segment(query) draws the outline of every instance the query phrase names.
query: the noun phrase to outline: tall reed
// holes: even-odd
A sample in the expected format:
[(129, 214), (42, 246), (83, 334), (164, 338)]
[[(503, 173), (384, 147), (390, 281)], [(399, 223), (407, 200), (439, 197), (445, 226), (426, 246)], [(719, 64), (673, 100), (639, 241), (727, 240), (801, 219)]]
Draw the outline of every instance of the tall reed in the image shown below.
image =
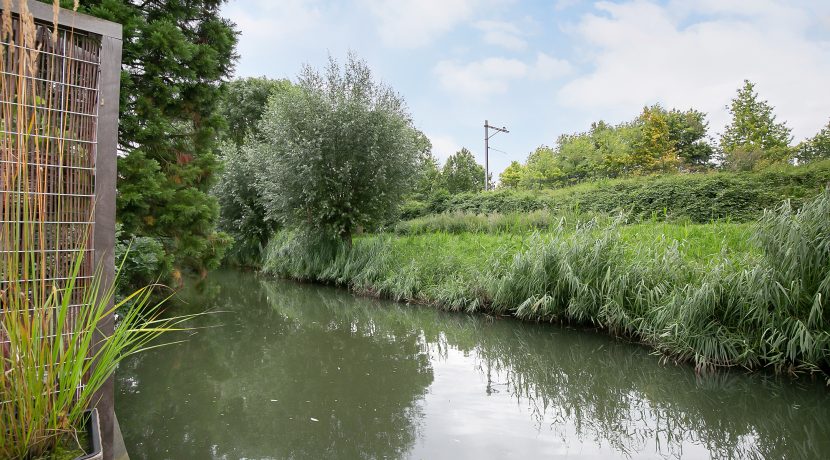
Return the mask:
[[(578, 224), (575, 228), (562, 222), (546, 231), (497, 237), (484, 233), (450, 235), (442, 231), (418, 236), (371, 236), (358, 239), (351, 250), (330, 248), (321, 253), (284, 233), (270, 244), (264, 271), (277, 275), (346, 285), (352, 289), (401, 300), (432, 304), (441, 308), (511, 316), (534, 321), (560, 321), (600, 328), (647, 343), (671, 360), (692, 362), (699, 372), (735, 366), (751, 369), (768, 367), (777, 372), (816, 373), (830, 378), (830, 255), (830, 188), (795, 211), (788, 202), (766, 213), (749, 232), (752, 240), (737, 253), (725, 246), (700, 260), (685, 253), (697, 240), (672, 240), (668, 230), (659, 244), (654, 244), (654, 228), (601, 219)], [(715, 225), (706, 227), (701, 245), (716, 246)]]

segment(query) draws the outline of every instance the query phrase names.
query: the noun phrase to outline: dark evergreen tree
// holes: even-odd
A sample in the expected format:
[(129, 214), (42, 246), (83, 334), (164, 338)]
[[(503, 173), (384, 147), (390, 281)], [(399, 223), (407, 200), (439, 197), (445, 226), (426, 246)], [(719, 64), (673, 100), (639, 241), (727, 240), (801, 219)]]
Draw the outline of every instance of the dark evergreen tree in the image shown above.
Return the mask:
[(82, 12), (123, 24), (123, 46), (120, 111), (117, 216), (126, 235), (153, 237), (160, 241), (177, 269), (188, 268), (201, 271), (217, 265), (227, 244), (227, 237), (216, 231), (218, 208), (216, 200), (207, 193), (219, 164), (216, 158), (217, 141), (223, 122), (218, 110), (222, 81), (231, 75), (236, 57), (237, 33), (234, 24), (220, 16), (221, 0), (91, 0), (83, 2)]

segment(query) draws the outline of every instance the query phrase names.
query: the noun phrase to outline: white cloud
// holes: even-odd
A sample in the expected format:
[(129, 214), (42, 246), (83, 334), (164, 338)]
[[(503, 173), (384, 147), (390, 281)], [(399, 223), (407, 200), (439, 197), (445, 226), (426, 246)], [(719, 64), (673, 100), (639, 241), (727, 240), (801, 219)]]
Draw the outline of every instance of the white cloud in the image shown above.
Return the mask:
[(527, 42), (524, 40), (522, 31), (515, 25), (509, 22), (488, 20), (483, 20), (476, 23), (475, 27), (483, 33), (483, 38), (484, 42), (492, 45), (497, 46), (514, 51), (519, 51), (527, 48)]
[(732, 2), (706, 0), (701, 2), (676, 2), (665, 7), (641, 1), (618, 4), (604, 2), (596, 4), (601, 13), (583, 16), (574, 29), (575, 39), (590, 45), (593, 53), (587, 56), (592, 70), (574, 79), (560, 89), (557, 100), (569, 107), (591, 109), (599, 113), (636, 113), (643, 105), (659, 102), (671, 107), (685, 108), (694, 107), (709, 113), (713, 132), (720, 132), (729, 119), (724, 108), (744, 78), (754, 81), (761, 96), (775, 106), (780, 119), (787, 120), (797, 140), (813, 134), (830, 116), (830, 93), (826, 90), (830, 77), (830, 44), (809, 38), (809, 30), (820, 21), (804, 11), (780, 2), (761, 0), (743, 0)]
[(450, 136), (438, 135), (428, 136), (432, 144), (432, 152), (435, 158), (439, 160), (439, 165), (444, 163), (448, 157), (452, 155), (461, 149), (461, 145), (456, 140)]
[(571, 71), (571, 66), (567, 61), (554, 58), (544, 53), (538, 53), (535, 62), (529, 63), (511, 58), (492, 57), (463, 64), (453, 61), (441, 61), (435, 66), (434, 71), (445, 90), (471, 97), (480, 97), (507, 92), (512, 81), (529, 78), (545, 80), (563, 76)]
[(572, 72), (572, 66), (567, 60), (557, 59), (544, 53), (539, 52), (537, 56), (533, 69), (534, 75), (531, 75), (535, 78), (545, 80), (562, 77)]
[(524, 77), (527, 73), (527, 65), (518, 59), (497, 58), (493, 57), (465, 64), (461, 64), (454, 61), (440, 61), (434, 69), (439, 78), (441, 85), (447, 90), (470, 96), (482, 96), (490, 94), (506, 92), (509, 87), (510, 80)]
[(377, 0), (364, 0), (363, 3), (378, 21), (378, 32), (384, 44), (394, 47), (409, 48), (416, 48), (430, 43), (438, 36), (448, 31), (456, 24), (470, 17), (475, 9), (476, 0), (399, 0), (395, 1)]

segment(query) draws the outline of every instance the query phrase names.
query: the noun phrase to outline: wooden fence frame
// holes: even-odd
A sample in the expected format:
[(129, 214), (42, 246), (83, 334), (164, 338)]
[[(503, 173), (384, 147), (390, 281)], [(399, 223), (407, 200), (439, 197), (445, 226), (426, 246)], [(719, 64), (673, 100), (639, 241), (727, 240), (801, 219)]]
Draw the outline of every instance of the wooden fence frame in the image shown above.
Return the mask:
[[(118, 129), (122, 44), (122, 28), (120, 24), (60, 8), (58, 15), (58, 25), (82, 32), (99, 36), (101, 41), (98, 96), (98, 113), (96, 137), (97, 143), (95, 163), (95, 197), (93, 241), (95, 267), (102, 267), (102, 286), (110, 286), (114, 280), (115, 269), (114, 258), (116, 181), (117, 177), (116, 162), (118, 147)], [(112, 459), (115, 433), (114, 392), (114, 380), (111, 376), (96, 396), (101, 426), (102, 443), (105, 459)], [(51, 24), (55, 15), (52, 5), (32, 0), (27, 0), (27, 6), (35, 21)], [(103, 336), (111, 335), (114, 327), (114, 318), (111, 314), (98, 328)], [(12, 2), (11, 13), (20, 14), (18, 2)]]

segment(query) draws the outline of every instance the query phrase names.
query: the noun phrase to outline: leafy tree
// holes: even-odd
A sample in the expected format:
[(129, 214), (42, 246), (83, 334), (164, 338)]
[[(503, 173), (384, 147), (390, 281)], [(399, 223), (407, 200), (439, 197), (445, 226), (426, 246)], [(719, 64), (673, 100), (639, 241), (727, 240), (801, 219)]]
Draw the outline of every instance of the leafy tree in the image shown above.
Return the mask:
[(705, 113), (692, 109), (685, 111), (674, 109), (666, 113), (666, 120), (668, 125), (669, 137), (676, 153), (681, 162), (688, 167), (703, 167), (709, 164), (714, 152), (712, 147), (707, 140), (708, 124)]
[(776, 117), (773, 113), (773, 107), (766, 101), (759, 100), (753, 82), (746, 80), (728, 107), (733, 119), (721, 136), (720, 143), (727, 164), (734, 167), (746, 161), (768, 163), (786, 160), (789, 153), (789, 144), (792, 140), (790, 128), (786, 126), (786, 122), (776, 122)]
[(525, 188), (554, 188), (563, 176), (562, 172), (557, 163), (554, 151), (550, 148), (546, 146), (541, 146), (529, 155), (526, 164), (522, 182)]
[(464, 147), (462, 149), (449, 157), (444, 165), (442, 169), (442, 182), (447, 191), (451, 194), (455, 194), (467, 192), (477, 192), (484, 189), (484, 182), (485, 174), (484, 167), (477, 163), (472, 153)]
[(268, 218), (319, 235), (339, 237), (350, 244), (353, 233), (361, 228), (372, 228), (384, 223), (394, 216), (401, 201), (412, 185), (423, 146), (418, 144), (418, 137), (402, 98), (389, 87), (375, 81), (366, 63), (350, 54), (343, 67), (332, 58), (324, 75), (306, 65), (301, 74), (295, 89), (277, 95), (271, 99), (260, 126), (264, 143), (258, 148), (263, 158), (256, 185), (264, 199)]
[(679, 161), (675, 150), (675, 146), (670, 134), (667, 113), (658, 105), (645, 108), (638, 119), (640, 132), (626, 161), (626, 168), (636, 173), (667, 172), (675, 170)]
[(289, 81), (284, 79), (278, 80), (261, 77), (251, 77), (249, 78), (235, 79), (223, 85), (223, 93), (219, 106), (219, 113), (226, 123), (225, 137), (233, 142), (238, 146), (242, 145), (247, 136), (259, 134), (258, 125), (267, 105), (269, 97), (277, 93), (286, 91), (291, 85)]
[(525, 171), (525, 167), (517, 161), (512, 161), (510, 165), (500, 174), (499, 179), (500, 186), (506, 188), (518, 188), (523, 178)]
[(590, 133), (579, 133), (577, 134), (563, 134), (557, 140), (557, 156), (560, 167), (568, 183), (573, 184), (593, 177), (601, 171), (601, 165), (603, 161), (592, 134)]
[(602, 121), (593, 123), (587, 135), (593, 148), (588, 158), (590, 164), (594, 165), (592, 170), (583, 174), (586, 178), (615, 177), (628, 173), (630, 169), (632, 146), (640, 131), (634, 123), (623, 123), (614, 126)]
[(425, 201), (442, 186), (441, 182), (440, 171), (437, 160), (432, 153), (432, 144), (428, 137), (420, 131), (416, 129), (414, 132), (415, 138), (415, 148), (418, 155), (416, 179), (413, 191), (413, 198)]
[(291, 90), (292, 84), (287, 80), (278, 80), (259, 77), (233, 80), (224, 84), (219, 110), (227, 125), (223, 135), (225, 141), (219, 150), (223, 163), (223, 169), (212, 192), (218, 202), (220, 210), (219, 229), (229, 233), (233, 238), (233, 242), (226, 255), (225, 261), (235, 265), (250, 266), (257, 265), (270, 237), (279, 227), (278, 223), (267, 218), (262, 196), (252, 180), (256, 175), (258, 158), (252, 150), (261, 136), (259, 124), (271, 96)]
[(261, 255), (273, 233), (279, 229), (278, 222), (268, 218), (264, 204), (264, 199), (253, 179), (262, 165), (257, 153), (258, 144), (250, 137), (247, 143), (240, 147), (230, 141), (224, 143), (221, 150), (224, 160), (223, 171), (213, 190), (220, 207), (219, 228), (231, 234), (234, 240), (226, 256), (226, 262), (242, 266), (255, 266), (259, 264)]
[(217, 265), (229, 240), (215, 230), (218, 213), (216, 201), (207, 193), (218, 165), (215, 155), (217, 135), (223, 124), (218, 109), (221, 81), (232, 74), (237, 36), (233, 23), (220, 16), (221, 0), (196, 0), (185, 2), (170, 0), (87, 0), (81, 7), (82, 12), (123, 24), (123, 47), (120, 106), (118, 180), (117, 215), (125, 234), (153, 238), (161, 242), (177, 268), (203, 269)]
[(826, 159), (830, 159), (830, 121), (829, 123), (818, 132), (815, 136), (800, 143), (796, 150), (796, 157), (800, 163), (809, 163), (815, 161)]
[(415, 198), (421, 200), (428, 200), (438, 189), (443, 187), (441, 179), (441, 170), (439, 169), (437, 160), (431, 154), (427, 157), (423, 159), (419, 162), (416, 185), (415, 183), (414, 194)]

